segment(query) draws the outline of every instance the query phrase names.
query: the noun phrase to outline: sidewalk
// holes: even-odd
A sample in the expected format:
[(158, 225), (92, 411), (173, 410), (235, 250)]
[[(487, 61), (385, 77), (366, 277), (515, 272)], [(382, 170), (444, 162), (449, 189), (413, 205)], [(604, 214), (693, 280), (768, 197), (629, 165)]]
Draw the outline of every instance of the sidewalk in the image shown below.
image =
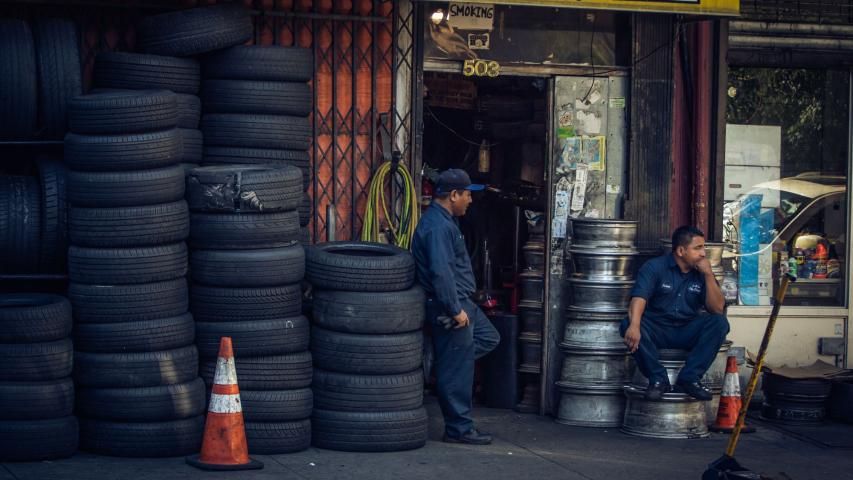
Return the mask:
[[(265, 470), (230, 473), (202, 472), (186, 465), (183, 458), (153, 459), (129, 459), (105, 457), (82, 453), (62, 461), (19, 464), (1, 464), (0, 480), (61, 480), (140, 479), (161, 480), (215, 478), (244, 479), (360, 479), (381, 480), (392, 479), (431, 480), (476, 479), (480, 480), (521, 479), (553, 480), (564, 479), (698, 480), (708, 463), (719, 457), (725, 448), (728, 436), (715, 434), (709, 439), (685, 440), (668, 440), (637, 438), (622, 434), (616, 429), (591, 429), (558, 425), (551, 418), (519, 414), (505, 410), (475, 408), (475, 414), (479, 427), (495, 436), (494, 445), (478, 447), (441, 443), (442, 423), (440, 413), (434, 398), (427, 398), (427, 407), (431, 415), (430, 440), (425, 448), (407, 452), (369, 454), (336, 452), (312, 448), (297, 454), (255, 457), (265, 463)], [(777, 480), (834, 480), (853, 479), (853, 451), (846, 449), (825, 449), (758, 422), (758, 433), (743, 436), (736, 457), (747, 467)], [(848, 429), (853, 437), (853, 424)]]

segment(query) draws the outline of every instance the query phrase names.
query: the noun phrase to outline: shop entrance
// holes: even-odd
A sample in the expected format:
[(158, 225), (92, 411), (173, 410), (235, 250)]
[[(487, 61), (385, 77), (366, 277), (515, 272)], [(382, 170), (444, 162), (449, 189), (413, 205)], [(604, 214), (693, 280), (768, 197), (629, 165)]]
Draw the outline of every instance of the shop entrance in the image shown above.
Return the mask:
[(477, 399), (490, 406), (538, 412), (542, 334), (542, 309), (544, 289), (544, 245), (548, 190), (546, 182), (548, 79), (528, 77), (471, 78), (458, 74), (427, 72), (424, 79), (423, 135), (424, 195), (427, 204), (437, 173), (449, 168), (463, 168), (475, 182), (488, 185), (483, 192), (475, 192), (474, 202), (460, 222), (471, 259), (478, 287), (475, 300), (487, 314), (504, 339), (499, 348), (480, 363), (477, 376)]

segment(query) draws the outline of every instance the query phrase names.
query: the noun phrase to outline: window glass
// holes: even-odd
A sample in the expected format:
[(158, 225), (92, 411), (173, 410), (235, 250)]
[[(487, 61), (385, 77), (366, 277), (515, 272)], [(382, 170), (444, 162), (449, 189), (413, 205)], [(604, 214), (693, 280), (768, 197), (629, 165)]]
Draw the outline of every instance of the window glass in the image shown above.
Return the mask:
[(785, 304), (829, 306), (844, 305), (847, 270), (846, 254), (850, 73), (846, 70), (745, 68), (730, 68), (727, 95), (723, 225), (722, 237), (726, 244), (723, 263), (725, 273), (723, 285), (728, 302), (741, 305), (769, 305), (782, 276), (789, 271), (799, 278), (789, 289)]

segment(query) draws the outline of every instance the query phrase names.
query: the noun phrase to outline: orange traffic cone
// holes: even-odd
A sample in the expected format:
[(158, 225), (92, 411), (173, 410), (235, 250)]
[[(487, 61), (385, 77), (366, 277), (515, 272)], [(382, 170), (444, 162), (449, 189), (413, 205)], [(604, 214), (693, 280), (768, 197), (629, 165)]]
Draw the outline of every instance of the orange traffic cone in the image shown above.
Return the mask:
[[(735, 356), (728, 356), (727, 359), (726, 371), (717, 414), (715, 422), (710, 428), (713, 431), (718, 432), (731, 433), (735, 427), (742, 405), (742, 401), (737, 363)], [(755, 432), (754, 428), (745, 425), (740, 432), (747, 433)]]
[(232, 346), (231, 337), (222, 337), (217, 362), (208, 413), (206, 421), (201, 454), (186, 457), (187, 464), (206, 470), (243, 470), (263, 468), (263, 463), (249, 458), (240, 398)]

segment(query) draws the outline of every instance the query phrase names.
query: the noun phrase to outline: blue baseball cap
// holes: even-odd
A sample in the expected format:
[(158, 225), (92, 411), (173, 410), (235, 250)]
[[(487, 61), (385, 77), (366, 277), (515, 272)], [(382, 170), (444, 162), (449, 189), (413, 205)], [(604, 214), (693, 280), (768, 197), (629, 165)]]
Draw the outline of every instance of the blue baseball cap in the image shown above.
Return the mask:
[(456, 190), (464, 190), (477, 191), (482, 190), (486, 187), (481, 184), (472, 184), (470, 177), (464, 170), (458, 169), (449, 169), (440, 173), (436, 187), (436, 192), (440, 194), (446, 194)]

